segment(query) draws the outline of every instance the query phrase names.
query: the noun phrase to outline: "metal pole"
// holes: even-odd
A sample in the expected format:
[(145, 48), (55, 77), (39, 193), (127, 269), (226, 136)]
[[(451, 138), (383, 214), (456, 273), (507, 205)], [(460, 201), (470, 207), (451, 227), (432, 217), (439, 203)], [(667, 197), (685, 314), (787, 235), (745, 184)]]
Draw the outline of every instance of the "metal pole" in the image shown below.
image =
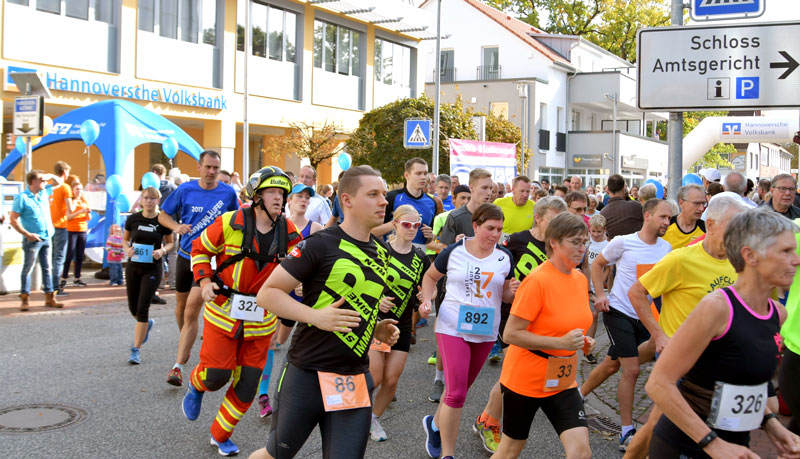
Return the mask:
[(612, 115), (613, 119), (612, 126), (612, 154), (614, 159), (613, 174), (621, 174), (621, 169), (620, 165), (621, 159), (619, 156), (618, 141), (617, 132), (618, 128), (617, 119), (617, 106), (618, 94), (615, 92), (613, 96), (613, 111)]
[(432, 172), (439, 176), (439, 159), (440, 107), (441, 47), (441, 0), (437, 0), (437, 13), (436, 42), (435, 65), (435, 72), (434, 76), (435, 82), (434, 110), (432, 142)]
[[(32, 150), (31, 137), (26, 137), (26, 148), (24, 166), (26, 176), (32, 169)], [(30, 83), (25, 83), (25, 95), (31, 95), (32, 90)]]
[(243, 100), (243, 131), (242, 176), (244, 180), (248, 180), (250, 175), (249, 170), (249, 133), (248, 110), (248, 98), (249, 94), (248, 89), (248, 61), (251, 50), (251, 0), (246, 0), (245, 23), (246, 21), (245, 34), (245, 40), (243, 66), (244, 77), (243, 80), (243, 91), (244, 95)]
[[(669, 181), (668, 184), (668, 199), (677, 199), (678, 189), (681, 183), (682, 171), (682, 152), (683, 130), (683, 112), (671, 112), (669, 116), (668, 127), (668, 141), (669, 145), (668, 166)], [(683, 26), (683, 5), (682, 0), (672, 0), (671, 5), (671, 26)]]
[(521, 175), (527, 175), (529, 167), (528, 163), (530, 159), (526, 155), (528, 144), (528, 137), (529, 133), (527, 128), (528, 120), (527, 99), (528, 101), (527, 92), (527, 87), (523, 89), (523, 93), (521, 98), (522, 108), (522, 129), (521, 135), (522, 139), (521, 158), (522, 159), (521, 163), (522, 168)]

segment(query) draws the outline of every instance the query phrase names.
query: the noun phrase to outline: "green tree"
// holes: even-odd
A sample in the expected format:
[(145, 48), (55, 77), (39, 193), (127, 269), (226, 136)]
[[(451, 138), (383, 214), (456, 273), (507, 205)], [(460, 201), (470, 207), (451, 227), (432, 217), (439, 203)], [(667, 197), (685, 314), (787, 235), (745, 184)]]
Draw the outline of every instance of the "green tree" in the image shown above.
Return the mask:
[(670, 23), (669, 0), (486, 0), (487, 4), (513, 15), (522, 20), (549, 33), (581, 36), (622, 58), (632, 62), (636, 61), (636, 34), (640, 28), (664, 26)]
[(522, 155), (521, 134), (521, 129), (512, 122), (501, 116), (496, 116), (489, 111), (488, 115), (481, 113), (475, 113), (475, 115), (482, 115), (487, 117), (485, 131), (487, 141), (516, 144), (517, 170), (522, 171), (522, 167), (525, 158), (530, 157), (530, 148), (525, 152), (525, 156)]
[[(359, 127), (355, 130), (347, 142), (346, 149), (353, 157), (354, 164), (367, 164), (379, 169), (388, 183), (398, 183), (403, 182), (404, 163), (410, 158), (418, 156), (432, 164), (432, 149), (407, 149), (403, 148), (404, 120), (408, 118), (433, 118), (434, 104), (430, 98), (422, 96), (418, 98), (405, 98), (377, 108), (364, 114), (359, 123)], [(439, 156), (440, 172), (449, 173), (449, 147), (447, 139), (451, 138), (468, 139), (475, 139), (476, 135), (472, 125), (470, 115), (465, 112), (460, 99), (454, 104), (440, 104), (440, 131)]]
[[(698, 164), (702, 167), (712, 167), (716, 168), (723, 167), (732, 167), (730, 160), (730, 154), (736, 153), (736, 148), (731, 144), (719, 143), (715, 145), (694, 164)], [(683, 119), (683, 133), (684, 137), (696, 127), (705, 118), (711, 116), (727, 116), (728, 111), (699, 111), (695, 112), (685, 112)]]

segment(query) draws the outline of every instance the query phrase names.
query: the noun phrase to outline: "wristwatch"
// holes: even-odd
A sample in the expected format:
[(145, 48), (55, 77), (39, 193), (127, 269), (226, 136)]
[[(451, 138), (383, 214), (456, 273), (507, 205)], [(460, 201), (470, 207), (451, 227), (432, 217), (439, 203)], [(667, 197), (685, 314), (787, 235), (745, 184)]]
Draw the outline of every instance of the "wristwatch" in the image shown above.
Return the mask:
[(770, 419), (778, 418), (778, 415), (775, 413), (768, 413), (764, 415), (760, 428), (763, 430)]
[(714, 430), (711, 430), (708, 434), (699, 441), (697, 442), (697, 446), (701, 449), (703, 449), (715, 439), (719, 436), (718, 435)]

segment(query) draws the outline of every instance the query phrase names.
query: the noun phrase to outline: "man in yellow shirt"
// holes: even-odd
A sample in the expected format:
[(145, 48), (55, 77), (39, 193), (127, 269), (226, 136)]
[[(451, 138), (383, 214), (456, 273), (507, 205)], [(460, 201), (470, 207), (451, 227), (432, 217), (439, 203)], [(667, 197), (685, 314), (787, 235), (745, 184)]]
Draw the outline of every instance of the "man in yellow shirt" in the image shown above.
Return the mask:
[(531, 188), (531, 180), (527, 176), (522, 175), (515, 177), (512, 181), (512, 195), (496, 199), (493, 203), (502, 209), (505, 218), (502, 231), (506, 236), (514, 233), (531, 229), (533, 225), (533, 214), (534, 202), (529, 199)]
[[(669, 340), (703, 297), (715, 290), (731, 285), (738, 279), (735, 270), (728, 260), (724, 243), (724, 233), (730, 218), (747, 209), (740, 201), (730, 197), (721, 197), (713, 200), (707, 210), (707, 235), (701, 242), (670, 252), (630, 288), (628, 296), (640, 319), (650, 333), (655, 343), (656, 355), (663, 351)], [(655, 405), (648, 421), (633, 438), (624, 457), (642, 458), (647, 457), (652, 430), (662, 413)], [(648, 296), (662, 298), (662, 306), (658, 320), (653, 316)]]
[(673, 250), (687, 246), (693, 241), (705, 234), (706, 228), (704, 223), (701, 218), (706, 208), (707, 204), (705, 193), (702, 186), (694, 184), (690, 184), (680, 188), (678, 192), (678, 203), (681, 210), (677, 216), (672, 217), (668, 229), (663, 238), (672, 245)]

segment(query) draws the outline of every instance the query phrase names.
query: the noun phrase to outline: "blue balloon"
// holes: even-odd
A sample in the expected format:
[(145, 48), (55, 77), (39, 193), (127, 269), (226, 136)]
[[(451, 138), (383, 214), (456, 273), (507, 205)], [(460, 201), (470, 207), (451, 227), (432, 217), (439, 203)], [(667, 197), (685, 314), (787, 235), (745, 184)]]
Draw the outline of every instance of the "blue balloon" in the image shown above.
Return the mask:
[(88, 227), (90, 230), (96, 226), (100, 220), (101, 218), (99, 214), (95, 211), (91, 211), (90, 214), (90, 219), (88, 223)]
[(80, 131), (80, 135), (82, 139), (87, 147), (91, 145), (95, 142), (99, 135), (99, 131), (100, 129), (98, 123), (95, 121), (90, 119), (85, 121), (81, 124)]
[(162, 150), (167, 158), (173, 159), (176, 155), (178, 151), (178, 144), (175, 139), (171, 137), (167, 137), (162, 143)]
[(126, 213), (130, 211), (131, 205), (128, 198), (125, 194), (120, 194), (115, 200), (115, 202), (117, 209), (120, 213)]
[(344, 171), (348, 170), (351, 167), (352, 163), (352, 158), (350, 154), (345, 152), (344, 152), (339, 155), (338, 159), (338, 163), (341, 169)]
[(25, 137), (20, 136), (16, 138), (16, 140), (15, 145), (17, 150), (22, 154), (25, 155), (27, 150), (26, 149), (26, 142)]
[(118, 174), (114, 174), (109, 176), (106, 180), (106, 190), (108, 194), (112, 199), (116, 199), (120, 194), (122, 190), (122, 183), (121, 178)]
[(159, 190), (160, 184), (160, 180), (156, 174), (152, 172), (148, 172), (143, 175), (141, 182), (141, 185), (143, 190), (149, 187), (153, 187)]
[(649, 179), (645, 181), (643, 185), (649, 184), (653, 184), (655, 186), (656, 190), (656, 196), (659, 200), (664, 198), (664, 188), (662, 184), (661, 183), (654, 179)]
[(688, 173), (683, 177), (682, 182), (682, 186), (685, 186), (691, 184), (704, 185), (700, 176), (694, 173)]

